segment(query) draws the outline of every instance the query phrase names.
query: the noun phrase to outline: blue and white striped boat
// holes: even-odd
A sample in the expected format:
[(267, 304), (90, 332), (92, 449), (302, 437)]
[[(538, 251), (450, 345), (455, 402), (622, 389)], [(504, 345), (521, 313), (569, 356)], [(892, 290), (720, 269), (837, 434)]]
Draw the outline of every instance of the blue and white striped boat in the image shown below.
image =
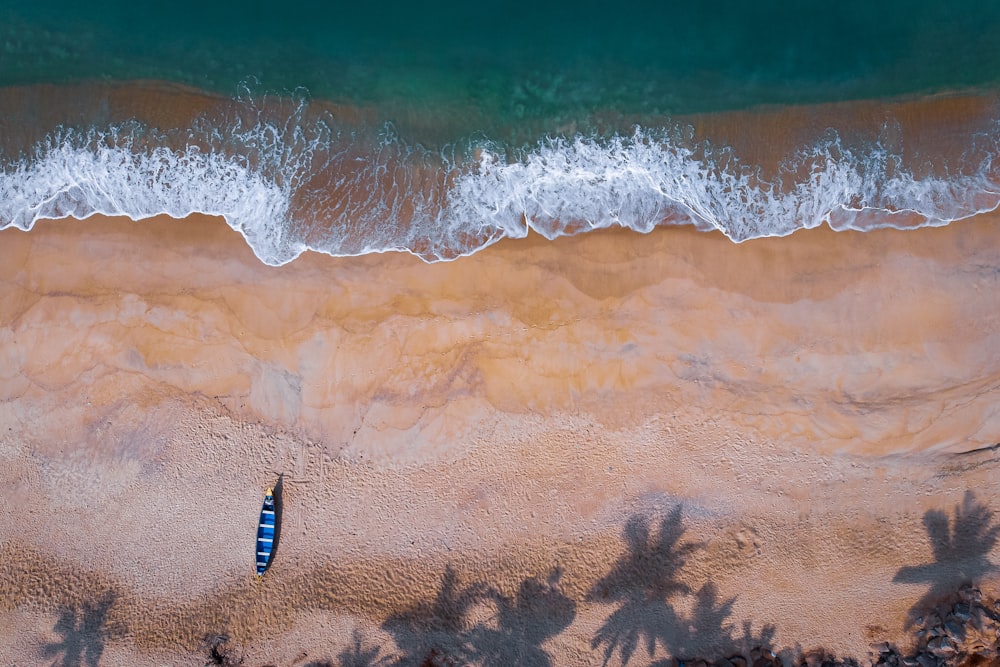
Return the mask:
[(275, 511), (275, 505), (272, 488), (268, 488), (265, 497), (261, 511), (257, 533), (256, 552), (256, 567), (258, 577), (262, 576), (268, 567), (274, 545), (276, 520)]

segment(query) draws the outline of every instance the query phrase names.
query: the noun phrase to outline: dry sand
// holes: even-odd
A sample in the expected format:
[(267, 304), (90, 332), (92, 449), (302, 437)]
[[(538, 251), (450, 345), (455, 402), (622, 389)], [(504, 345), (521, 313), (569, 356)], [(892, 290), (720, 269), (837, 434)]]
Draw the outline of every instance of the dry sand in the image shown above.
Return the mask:
[[(645, 638), (672, 612), (685, 619), (662, 631), (654, 658), (720, 654), (766, 636), (777, 650), (816, 647), (865, 660), (878, 640), (907, 644), (910, 609), (971, 579), (995, 593), (1000, 549), (988, 531), (1000, 499), (1000, 337), (1000, 219), (986, 216), (944, 228), (859, 234), (815, 230), (736, 246), (719, 235), (665, 228), (647, 236), (613, 231), (554, 241), (509, 241), (454, 263), (427, 265), (406, 254), (337, 259), (309, 254), (282, 268), (264, 267), (226, 224), (214, 219), (58, 221), (0, 234), (0, 548), (0, 663), (22, 665), (100, 654), (101, 664), (203, 664), (205, 638), (222, 633), (251, 666), (333, 660), (355, 645), (418, 658), (462, 630), (405, 613), (411, 609), (467, 610), (458, 625), (479, 627), (476, 646), (496, 663), (536, 661), (544, 650), (555, 665), (596, 664), (619, 664), (629, 636), (640, 639), (630, 665), (649, 663)], [(254, 529), (262, 493), (283, 472), (283, 532), (271, 571), (259, 582), (252, 574)]]

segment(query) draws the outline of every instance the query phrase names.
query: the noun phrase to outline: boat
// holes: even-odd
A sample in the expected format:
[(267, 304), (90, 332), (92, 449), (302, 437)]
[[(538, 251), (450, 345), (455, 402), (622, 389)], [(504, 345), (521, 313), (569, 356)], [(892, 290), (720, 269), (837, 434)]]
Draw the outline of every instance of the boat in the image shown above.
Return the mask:
[(256, 568), (258, 577), (262, 577), (269, 565), (276, 535), (276, 525), (275, 502), (272, 488), (268, 488), (266, 492), (262, 507), (258, 526), (256, 546)]

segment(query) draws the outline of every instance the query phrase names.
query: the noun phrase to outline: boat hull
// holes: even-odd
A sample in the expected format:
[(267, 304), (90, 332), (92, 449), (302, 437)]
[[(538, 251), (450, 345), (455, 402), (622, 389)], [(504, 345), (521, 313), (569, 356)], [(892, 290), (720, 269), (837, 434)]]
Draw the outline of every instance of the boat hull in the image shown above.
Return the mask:
[(276, 524), (275, 503), (272, 489), (268, 489), (262, 506), (258, 526), (256, 546), (256, 570), (258, 576), (262, 576), (268, 568), (273, 550), (276, 533), (275, 528)]

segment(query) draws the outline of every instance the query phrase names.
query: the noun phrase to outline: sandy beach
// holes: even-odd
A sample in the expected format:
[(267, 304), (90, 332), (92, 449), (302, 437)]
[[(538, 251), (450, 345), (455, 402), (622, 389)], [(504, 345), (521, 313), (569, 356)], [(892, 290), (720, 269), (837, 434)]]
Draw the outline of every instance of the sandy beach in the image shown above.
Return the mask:
[[(823, 228), (736, 245), (719, 235), (665, 228), (648, 235), (611, 231), (558, 240), (507, 241), (466, 259), (430, 265), (403, 253), (337, 259), (310, 253), (282, 268), (265, 267), (221, 219), (45, 221), (30, 232), (0, 231), (0, 546), (6, 566), (0, 571), (0, 664), (39, 664), (96, 654), (102, 665), (203, 664), (213, 639), (223, 635), (248, 665), (344, 664), (352, 650), (422, 662), (469, 641), (495, 664), (645, 664), (665, 657), (714, 657), (764, 643), (789, 656), (815, 647), (869, 661), (880, 641), (908, 647), (916, 611), (970, 582), (997, 593), (1000, 411), (1000, 221), (989, 215), (937, 229), (838, 234)], [(260, 582), (253, 574), (253, 537), (263, 491), (283, 475), (281, 538), (271, 569)]]

